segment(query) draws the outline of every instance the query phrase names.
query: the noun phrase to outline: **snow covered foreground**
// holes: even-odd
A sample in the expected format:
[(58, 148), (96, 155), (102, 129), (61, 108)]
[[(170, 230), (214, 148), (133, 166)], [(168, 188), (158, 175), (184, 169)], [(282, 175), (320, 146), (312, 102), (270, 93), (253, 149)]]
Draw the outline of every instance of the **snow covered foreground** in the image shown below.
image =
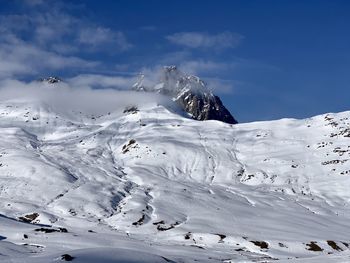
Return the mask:
[(303, 120), (285, 119), (276, 121), (231, 125), (215, 121), (200, 122), (182, 117), (158, 105), (146, 105), (138, 110), (132, 109), (126, 112), (113, 112), (100, 116), (87, 116), (82, 113), (58, 114), (43, 103), (13, 101), (0, 103), (0, 262), (59, 262), (63, 261), (82, 262), (275, 262), (350, 262), (350, 190), (350, 112), (323, 115)]

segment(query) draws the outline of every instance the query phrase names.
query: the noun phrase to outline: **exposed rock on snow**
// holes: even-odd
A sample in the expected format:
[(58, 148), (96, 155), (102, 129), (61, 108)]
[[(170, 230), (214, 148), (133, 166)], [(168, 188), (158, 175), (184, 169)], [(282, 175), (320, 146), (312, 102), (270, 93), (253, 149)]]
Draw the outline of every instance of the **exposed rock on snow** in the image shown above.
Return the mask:
[(163, 68), (163, 72), (159, 83), (152, 87), (146, 87), (143, 82), (144, 78), (144, 75), (140, 75), (138, 82), (134, 84), (133, 89), (138, 91), (157, 92), (172, 97), (181, 107), (185, 111), (190, 114), (191, 117), (197, 120), (217, 120), (232, 124), (236, 124), (237, 122), (231, 114), (225, 107), (219, 97), (213, 94), (212, 92), (201, 79), (195, 76), (185, 74), (178, 70), (176, 66), (167, 66)]
[(61, 79), (55, 76), (52, 77), (51, 75), (50, 77), (44, 78), (40, 78), (39, 81), (44, 82), (51, 84), (58, 83), (62, 81)]
[(125, 107), (93, 118), (84, 112), (58, 112), (37, 101), (1, 101), (0, 107), (0, 260), (4, 262), (49, 263), (73, 258), (72, 262), (271, 262), (337, 262), (349, 262), (350, 226), (350, 161), (350, 140), (348, 136), (350, 112), (322, 115), (303, 120), (288, 119), (232, 125), (217, 121), (200, 122), (177, 115), (157, 103), (141, 106), (123, 113)]

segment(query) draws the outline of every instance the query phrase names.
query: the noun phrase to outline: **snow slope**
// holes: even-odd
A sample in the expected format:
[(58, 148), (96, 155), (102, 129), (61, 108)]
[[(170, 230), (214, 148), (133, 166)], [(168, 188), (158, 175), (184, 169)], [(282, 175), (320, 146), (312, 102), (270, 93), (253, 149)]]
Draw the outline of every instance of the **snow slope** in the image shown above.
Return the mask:
[(350, 210), (349, 206), (350, 194), (350, 112), (322, 115), (303, 120), (288, 119), (233, 125), (215, 121), (195, 121), (178, 115), (157, 104), (147, 104), (136, 110), (110, 112), (104, 115), (93, 116), (78, 112), (68, 114), (58, 113), (43, 103), (27, 101), (0, 102), (0, 240), (0, 262), (57, 262), (71, 259), (66, 254), (73, 257), (73, 262), (273, 262), (277, 259), (281, 262), (350, 262)]

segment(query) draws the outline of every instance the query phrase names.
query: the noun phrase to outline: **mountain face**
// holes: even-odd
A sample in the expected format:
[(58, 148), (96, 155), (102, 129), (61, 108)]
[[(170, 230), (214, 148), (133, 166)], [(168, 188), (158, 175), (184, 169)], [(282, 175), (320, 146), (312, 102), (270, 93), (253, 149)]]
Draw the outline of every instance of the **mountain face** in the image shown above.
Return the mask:
[(303, 120), (288, 119), (232, 125), (215, 121), (200, 122), (177, 115), (157, 103), (138, 106), (135, 110), (116, 111), (94, 116), (80, 112), (65, 115), (65, 111), (57, 112), (48, 105), (35, 101), (0, 101), (0, 262), (15, 262), (43, 263), (67, 261), (95, 263), (100, 262), (163, 262), (227, 262), (319, 262), (328, 263), (349, 262), (350, 229), (350, 143), (349, 138), (350, 112), (322, 115)]
[(237, 122), (231, 114), (225, 107), (219, 97), (214, 95), (211, 90), (209, 90), (204, 82), (196, 76), (187, 75), (178, 70), (176, 66), (163, 67), (163, 71), (161, 76), (160, 83), (152, 87), (148, 87), (144, 86), (143, 81), (144, 76), (142, 74), (139, 80), (133, 87), (134, 90), (140, 91), (155, 92), (172, 97), (174, 101), (176, 101), (185, 112), (189, 113), (192, 118), (198, 120), (217, 120), (231, 124), (236, 124)]
[(55, 76), (49, 76), (51, 77), (44, 78), (40, 78), (39, 81), (41, 82), (45, 82), (51, 84), (58, 83), (62, 81), (61, 79)]

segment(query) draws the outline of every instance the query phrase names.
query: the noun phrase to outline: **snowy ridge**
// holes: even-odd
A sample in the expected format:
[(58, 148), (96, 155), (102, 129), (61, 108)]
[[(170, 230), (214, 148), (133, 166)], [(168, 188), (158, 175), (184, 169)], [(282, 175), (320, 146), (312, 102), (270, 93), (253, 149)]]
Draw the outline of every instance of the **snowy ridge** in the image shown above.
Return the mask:
[(65, 254), (74, 257), (73, 262), (272, 262), (342, 262), (349, 262), (350, 190), (350, 112), (322, 115), (303, 120), (285, 119), (274, 121), (232, 125), (214, 120), (201, 122), (182, 117), (157, 104), (94, 116), (76, 112), (70, 115), (58, 113), (42, 102), (0, 102), (0, 197), (2, 205), (0, 211), (0, 262), (55, 262), (69, 259)]

